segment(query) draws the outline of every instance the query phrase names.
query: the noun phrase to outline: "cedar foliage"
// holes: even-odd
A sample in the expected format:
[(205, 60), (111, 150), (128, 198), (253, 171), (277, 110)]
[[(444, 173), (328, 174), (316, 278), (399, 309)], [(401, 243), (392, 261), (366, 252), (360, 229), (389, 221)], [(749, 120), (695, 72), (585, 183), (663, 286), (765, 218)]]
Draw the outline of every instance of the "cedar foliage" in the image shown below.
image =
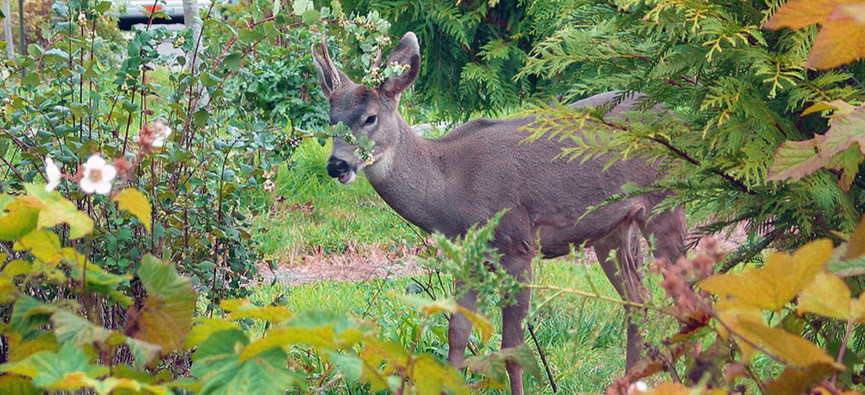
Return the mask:
[[(760, 28), (785, 0), (716, 1), (694, 0), (635, 0), (601, 1), (571, 0), (565, 8), (573, 11), (558, 21), (558, 29), (534, 47), (517, 80), (533, 76), (545, 79), (545, 90), (561, 95), (566, 101), (614, 89), (648, 94), (643, 100), (646, 110), (660, 104), (674, 112), (677, 119), (660, 116), (653, 122), (635, 122), (630, 126), (609, 125), (590, 136), (573, 136), (549, 122), (539, 122), (535, 135), (558, 133), (573, 140), (574, 147), (564, 153), (573, 158), (619, 151), (618, 158), (636, 154), (667, 162), (668, 178), (656, 186), (677, 192), (668, 204), (687, 204), (717, 221), (703, 228), (714, 232), (736, 222), (747, 221), (751, 241), (741, 252), (748, 256), (771, 244), (788, 247), (821, 237), (838, 238), (833, 232), (850, 233), (865, 208), (861, 170), (850, 184), (838, 186), (840, 173), (823, 169), (798, 181), (766, 182), (776, 149), (786, 140), (806, 140), (825, 132), (830, 126), (820, 112), (804, 115), (802, 110), (817, 103), (839, 100), (858, 105), (865, 97), (865, 91), (860, 82), (865, 76), (865, 62), (858, 61), (841, 68), (822, 72), (804, 68), (818, 29), (815, 25), (799, 30), (768, 31)], [(565, 107), (541, 108), (534, 111), (561, 124), (598, 120), (587, 112), (575, 112)], [(536, 2), (534, 13), (552, 13), (563, 6), (557, 2)]]

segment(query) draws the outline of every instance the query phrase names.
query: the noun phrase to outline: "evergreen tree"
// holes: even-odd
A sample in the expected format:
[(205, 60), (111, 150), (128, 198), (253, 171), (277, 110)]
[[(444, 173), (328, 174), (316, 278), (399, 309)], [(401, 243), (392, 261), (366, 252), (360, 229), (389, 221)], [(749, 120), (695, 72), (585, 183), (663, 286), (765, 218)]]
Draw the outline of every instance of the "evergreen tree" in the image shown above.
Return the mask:
[[(545, 90), (562, 96), (565, 101), (613, 89), (646, 93), (645, 109), (660, 104), (675, 112), (677, 119), (660, 115), (652, 122), (637, 122), (622, 129), (616, 124), (580, 139), (572, 136), (574, 147), (564, 153), (572, 158), (618, 151), (617, 156), (642, 155), (667, 161), (669, 178), (658, 186), (676, 191), (669, 204), (687, 204), (716, 222), (704, 228), (711, 232), (745, 220), (753, 238), (744, 255), (755, 253), (771, 244), (796, 244), (819, 237), (836, 237), (834, 231), (850, 232), (865, 209), (863, 194), (865, 183), (858, 169), (863, 156), (853, 151), (852, 180), (842, 181), (840, 172), (822, 169), (797, 181), (767, 182), (767, 176), (777, 149), (786, 140), (806, 140), (825, 132), (830, 126), (819, 110), (810, 114), (802, 111), (811, 105), (839, 100), (859, 105), (865, 96), (861, 81), (865, 76), (865, 62), (861, 61), (830, 71), (814, 71), (804, 67), (818, 28), (771, 31), (760, 28), (785, 0), (750, 0), (733, 2), (714, 0), (632, 0), (602, 1), (572, 0), (565, 8), (573, 11), (558, 20), (556, 30), (536, 46), (517, 80), (533, 76), (549, 81)], [(597, 119), (589, 112), (574, 112), (565, 106), (538, 110), (556, 122), (541, 122), (535, 134), (568, 133), (566, 126)], [(541, 1), (533, 3), (532, 15), (548, 15), (563, 7), (560, 2)]]

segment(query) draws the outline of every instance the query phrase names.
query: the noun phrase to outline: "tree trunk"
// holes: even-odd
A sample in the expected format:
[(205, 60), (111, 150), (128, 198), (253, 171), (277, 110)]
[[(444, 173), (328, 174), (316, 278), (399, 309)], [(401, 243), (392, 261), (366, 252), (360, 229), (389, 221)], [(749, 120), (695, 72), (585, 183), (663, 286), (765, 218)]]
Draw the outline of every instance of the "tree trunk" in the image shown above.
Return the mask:
[(12, 30), (11, 11), (10, 0), (3, 0), (3, 13), (5, 17), (3, 21), (4, 29), (4, 35), (6, 42), (6, 50), (7, 58), (11, 60), (14, 56), (15, 52), (14, 47), (14, 39), (12, 35)]

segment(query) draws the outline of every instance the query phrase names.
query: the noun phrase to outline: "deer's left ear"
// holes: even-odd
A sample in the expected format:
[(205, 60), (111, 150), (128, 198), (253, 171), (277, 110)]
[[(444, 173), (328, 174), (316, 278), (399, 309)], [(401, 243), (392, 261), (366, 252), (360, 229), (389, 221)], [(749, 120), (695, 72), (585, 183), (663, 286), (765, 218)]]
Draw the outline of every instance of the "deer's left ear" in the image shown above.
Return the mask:
[(419, 74), (421, 64), (418, 40), (416, 36), (413, 32), (407, 32), (392, 51), (387, 60), (387, 65), (395, 62), (401, 65), (407, 65), (410, 67), (400, 75), (391, 77), (385, 80), (380, 86), (380, 90), (391, 97), (396, 97), (415, 82)]

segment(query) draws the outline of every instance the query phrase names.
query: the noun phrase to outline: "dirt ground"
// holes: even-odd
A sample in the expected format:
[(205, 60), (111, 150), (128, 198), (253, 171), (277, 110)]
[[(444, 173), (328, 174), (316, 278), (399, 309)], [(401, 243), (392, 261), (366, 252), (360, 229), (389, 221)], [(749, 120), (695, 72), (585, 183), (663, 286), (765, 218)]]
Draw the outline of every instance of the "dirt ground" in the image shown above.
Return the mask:
[[(274, 281), (290, 285), (297, 285), (323, 281), (365, 281), (373, 279), (402, 277), (420, 273), (423, 269), (416, 261), (417, 254), (423, 251), (423, 247), (409, 247), (402, 246), (395, 248), (378, 244), (360, 245), (350, 242), (345, 252), (328, 254), (318, 251), (311, 252), (292, 264), (281, 264), (273, 271), (266, 262), (259, 262), (258, 268), (265, 284), (269, 284)], [(738, 247), (746, 237), (746, 233), (741, 226), (728, 235), (723, 233), (715, 237), (721, 240), (721, 250), (731, 251)], [(587, 263), (595, 263), (597, 259), (592, 249), (587, 249), (586, 257)], [(642, 251), (647, 251), (646, 241), (641, 239)]]

